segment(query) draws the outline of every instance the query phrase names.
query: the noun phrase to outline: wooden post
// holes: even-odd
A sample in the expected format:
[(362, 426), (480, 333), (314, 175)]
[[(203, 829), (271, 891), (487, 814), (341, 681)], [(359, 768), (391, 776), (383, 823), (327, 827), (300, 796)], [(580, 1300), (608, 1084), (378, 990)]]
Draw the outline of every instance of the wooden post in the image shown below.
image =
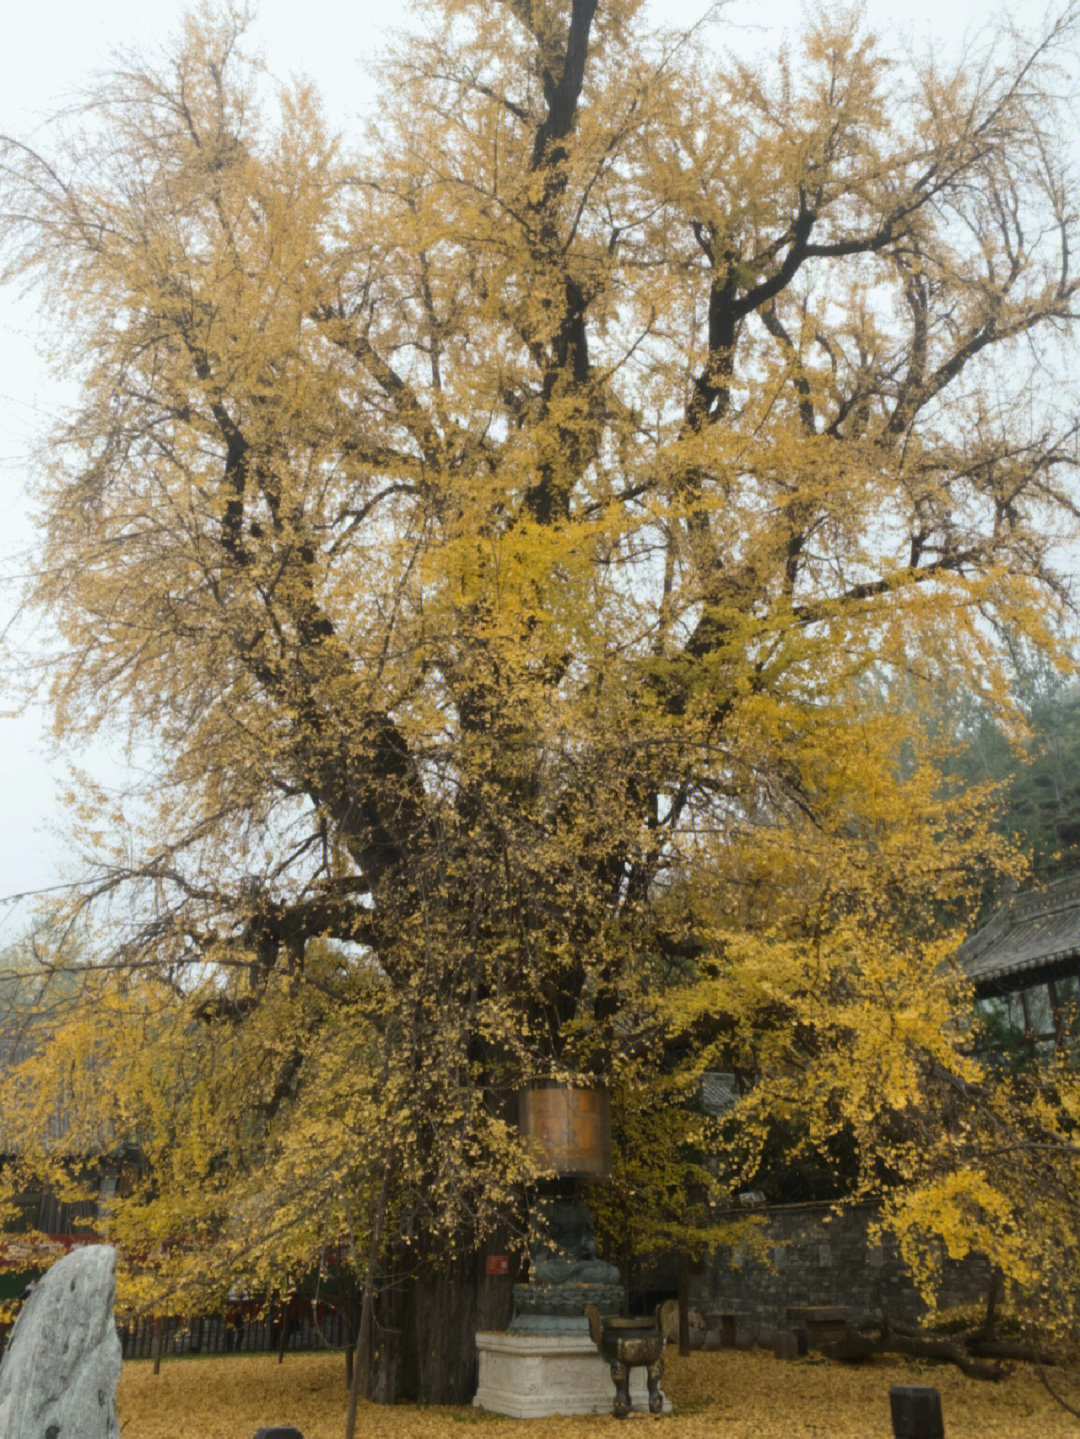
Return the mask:
[(680, 1254), (678, 1261), (678, 1308), (679, 1352), (680, 1356), (690, 1355), (689, 1300), (689, 1258), (684, 1254)]
[(945, 1439), (939, 1391), (933, 1388), (920, 1386), (896, 1386), (890, 1389), (890, 1402), (893, 1431), (895, 1439)]

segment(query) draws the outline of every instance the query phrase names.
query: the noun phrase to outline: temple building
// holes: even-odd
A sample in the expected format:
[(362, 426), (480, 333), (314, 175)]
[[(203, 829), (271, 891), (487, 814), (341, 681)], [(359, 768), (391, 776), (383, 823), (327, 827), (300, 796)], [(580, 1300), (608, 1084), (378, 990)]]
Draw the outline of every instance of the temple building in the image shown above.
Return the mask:
[(1074, 874), (1040, 889), (1014, 895), (1006, 899), (990, 919), (964, 941), (957, 954), (957, 963), (973, 983), (989, 1046), (1025, 1051), (1032, 1059), (1075, 1044), (1080, 1037), (1080, 875)]

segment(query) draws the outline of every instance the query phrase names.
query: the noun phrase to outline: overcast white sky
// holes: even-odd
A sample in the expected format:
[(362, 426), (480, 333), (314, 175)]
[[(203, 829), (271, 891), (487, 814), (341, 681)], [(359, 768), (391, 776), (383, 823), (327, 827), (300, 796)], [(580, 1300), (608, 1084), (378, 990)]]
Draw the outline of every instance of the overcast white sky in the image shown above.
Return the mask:
[[(0, 133), (31, 140), (48, 116), (79, 97), (121, 48), (151, 51), (168, 42), (187, 6), (179, 0), (27, 0), (8, 6), (0, 55)], [(386, 42), (389, 27), (408, 22), (405, 7), (335, 0), (266, 0), (257, 7), (251, 34), (275, 76), (305, 75), (317, 82), (331, 123), (346, 130), (376, 99), (363, 67)], [(72, 861), (60, 835), (62, 815), (55, 796), (65, 765), (49, 754), (48, 717), (37, 708), (17, 717), (0, 719), (0, 943), (26, 923), (24, 907), (5, 904), (6, 897), (73, 879)], [(29, 451), (42, 428), (65, 402), (63, 386), (49, 375), (34, 346), (34, 305), (0, 292), (0, 575), (9, 575), (31, 563), (32, 528), (28, 519), (35, 484)], [(883, 35), (892, 32), (920, 49), (930, 41), (940, 53), (954, 52), (1004, 8), (983, 0), (951, 0), (947, 5), (927, 7), (924, 0), (867, 0), (867, 19)], [(713, 31), (718, 44), (734, 43), (770, 56), (784, 37), (798, 34), (805, 7), (795, 0), (732, 0)], [(707, 7), (707, 0), (652, 1), (655, 18), (678, 24), (696, 21)], [(1046, 12), (1041, 0), (1019, 0), (1006, 8), (1009, 17), (1024, 28), (1038, 28)], [(0, 585), (0, 631), (10, 623), (15, 603), (11, 587)], [(95, 756), (97, 768), (110, 764), (107, 757)]]

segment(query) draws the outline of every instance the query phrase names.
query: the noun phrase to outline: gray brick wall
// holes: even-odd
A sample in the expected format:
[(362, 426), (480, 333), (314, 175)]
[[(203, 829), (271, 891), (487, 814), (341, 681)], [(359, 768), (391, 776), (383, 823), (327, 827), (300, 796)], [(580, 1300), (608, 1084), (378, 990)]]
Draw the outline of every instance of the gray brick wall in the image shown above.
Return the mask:
[[(786, 1325), (789, 1306), (838, 1306), (848, 1309), (855, 1320), (885, 1313), (901, 1323), (917, 1320), (926, 1308), (890, 1237), (871, 1237), (871, 1228), (878, 1215), (877, 1206), (865, 1205), (836, 1212), (826, 1203), (764, 1208), (755, 1217), (756, 1243), (739, 1243), (716, 1251), (691, 1282), (691, 1304), (705, 1314), (723, 1310), (740, 1312), (739, 1342), (765, 1337)], [(943, 1307), (984, 1302), (991, 1268), (982, 1258), (953, 1261), (941, 1257), (939, 1302)]]

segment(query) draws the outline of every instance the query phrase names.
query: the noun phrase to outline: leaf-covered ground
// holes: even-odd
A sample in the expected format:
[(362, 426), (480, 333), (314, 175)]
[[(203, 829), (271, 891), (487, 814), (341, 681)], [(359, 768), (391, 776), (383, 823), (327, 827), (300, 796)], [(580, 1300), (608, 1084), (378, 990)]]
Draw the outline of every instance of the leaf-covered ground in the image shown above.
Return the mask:
[[(931, 1384), (941, 1392), (946, 1439), (1051, 1439), (1080, 1434), (1080, 1424), (1054, 1403), (1033, 1372), (1020, 1366), (1003, 1384), (993, 1385), (970, 1380), (951, 1368), (881, 1361), (855, 1370), (813, 1358), (787, 1363), (762, 1352), (723, 1351), (668, 1359), (664, 1387), (677, 1409), (672, 1418), (627, 1420), (631, 1431), (646, 1423), (662, 1424), (667, 1439), (891, 1439), (888, 1391), (893, 1384)], [(342, 1439), (345, 1413), (344, 1364), (341, 1355), (290, 1355), (280, 1367), (274, 1355), (165, 1361), (156, 1377), (149, 1362), (125, 1364), (117, 1400), (123, 1439), (175, 1439), (176, 1434), (192, 1434), (201, 1439), (249, 1439), (265, 1424), (294, 1424), (307, 1439)], [(610, 1416), (522, 1421), (483, 1415), (471, 1409), (364, 1406), (357, 1429), (361, 1439), (462, 1439), (462, 1425), (479, 1424), (509, 1438), (512, 1430), (527, 1427), (530, 1439), (595, 1439), (619, 1424)]]

